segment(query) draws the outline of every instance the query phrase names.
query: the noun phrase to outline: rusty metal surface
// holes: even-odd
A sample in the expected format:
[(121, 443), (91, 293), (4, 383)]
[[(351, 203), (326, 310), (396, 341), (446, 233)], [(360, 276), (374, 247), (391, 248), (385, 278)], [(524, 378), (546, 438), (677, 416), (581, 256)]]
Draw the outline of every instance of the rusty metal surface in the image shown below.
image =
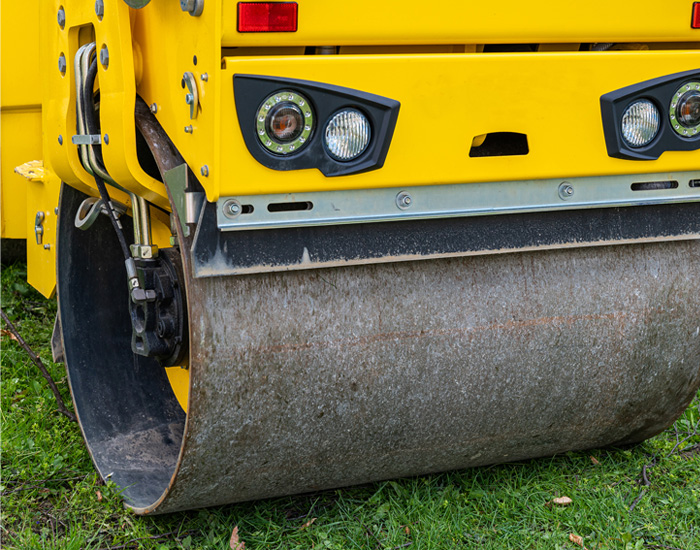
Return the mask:
[(156, 507), (137, 508), (137, 513), (165, 512), (348, 485), (382, 479), (523, 459), (576, 449), (640, 441), (661, 431), (684, 410), (700, 384), (700, 296), (694, 284), (700, 264), (699, 240), (638, 245), (572, 249), (260, 275), (188, 280), (191, 330), (191, 385), (189, 411), (178, 469), (167, 494)]

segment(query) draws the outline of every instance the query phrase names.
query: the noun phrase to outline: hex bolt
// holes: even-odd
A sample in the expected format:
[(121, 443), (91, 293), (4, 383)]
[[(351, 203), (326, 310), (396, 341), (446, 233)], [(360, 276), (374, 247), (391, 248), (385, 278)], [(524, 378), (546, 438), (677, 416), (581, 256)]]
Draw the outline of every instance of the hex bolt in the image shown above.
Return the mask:
[(193, 134), (193, 126), (191, 125), (189, 125), (184, 128), (185, 133)]
[(51, 246), (50, 244), (46, 244), (42, 247), (46, 250), (50, 250)]
[(399, 209), (405, 210), (412, 206), (412, 198), (410, 194), (406, 192), (399, 192), (396, 197), (396, 204)]
[(59, 57), (58, 64), (59, 71), (60, 71), (62, 75), (65, 75), (67, 69), (67, 65), (65, 56), (62, 52)]
[(209, 169), (207, 165), (203, 165), (205, 166), (202, 166), (200, 171), (202, 176), (207, 177), (208, 177), (209, 173)]
[(202, 81), (208, 81), (209, 77), (208, 73), (202, 73), (200, 77)]
[(558, 192), (559, 197), (563, 200), (567, 200), (571, 198), (574, 194), (574, 189), (572, 185), (567, 182), (564, 182), (559, 185)]
[(150, 111), (154, 114), (156, 114), (158, 111), (158, 107), (156, 103), (152, 103), (150, 106)]
[(104, 15), (104, 4), (103, 0), (96, 0), (95, 5), (95, 12), (99, 20), (101, 21)]
[(230, 199), (225, 202), (222, 209), (225, 216), (229, 218), (235, 218), (242, 212), (242, 208), (239, 202), (234, 199)]
[(59, 135), (58, 137), (58, 141), (59, 145), (62, 145), (63, 143), (63, 139), (62, 135)]
[(193, 103), (194, 99), (194, 95), (191, 93), (187, 93), (185, 98), (188, 105), (190, 105)]
[(109, 53), (108, 49), (106, 45), (103, 45), (100, 51), (100, 62), (105, 70), (106, 69), (107, 69), (109, 65)]
[(57, 17), (57, 21), (61, 29), (65, 29), (66, 20), (65, 11), (63, 7), (61, 6), (58, 11)]
[(180, 0), (181, 10), (187, 12), (192, 16), (199, 16), (203, 13), (203, 8), (204, 0)]

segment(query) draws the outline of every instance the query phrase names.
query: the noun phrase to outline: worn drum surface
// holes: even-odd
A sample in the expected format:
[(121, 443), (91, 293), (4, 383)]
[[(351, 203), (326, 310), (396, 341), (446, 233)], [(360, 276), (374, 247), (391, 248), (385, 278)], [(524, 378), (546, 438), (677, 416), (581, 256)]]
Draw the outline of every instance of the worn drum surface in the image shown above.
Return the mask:
[[(90, 452), (100, 472), (125, 488), (126, 501), (139, 513), (167, 512), (547, 455), (569, 450), (640, 441), (666, 428), (688, 404), (700, 384), (700, 296), (695, 283), (700, 265), (700, 242), (694, 240), (518, 253), (245, 276), (193, 279), (186, 268), (190, 331), (190, 390), (188, 414), (180, 410), (161, 369), (153, 361), (132, 356), (123, 262), (106, 218), (87, 231), (62, 230), (59, 245), (59, 299), (70, 382)], [(84, 196), (65, 187), (61, 203), (62, 219), (69, 219)]]

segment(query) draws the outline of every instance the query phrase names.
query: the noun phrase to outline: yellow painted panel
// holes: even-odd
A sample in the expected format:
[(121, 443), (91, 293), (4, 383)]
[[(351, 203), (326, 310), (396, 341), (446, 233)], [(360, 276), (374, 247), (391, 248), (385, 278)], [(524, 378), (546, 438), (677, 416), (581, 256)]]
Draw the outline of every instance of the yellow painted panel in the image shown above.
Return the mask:
[[(664, 153), (658, 160), (642, 162), (609, 158), (605, 147), (599, 101), (602, 94), (649, 79), (700, 67), (698, 51), (629, 51), (592, 53), (476, 54), (368, 56), (311, 56), (288, 58), (226, 58), (221, 77), (221, 163), (213, 169), (214, 176), (203, 182), (210, 201), (218, 196), (403, 186), (506, 180), (517, 180), (694, 170), (700, 165), (700, 151)], [(235, 73), (265, 75), (304, 79), (349, 87), (398, 100), (402, 107), (384, 168), (363, 174), (328, 179), (315, 169), (280, 173), (261, 166), (246, 150), (235, 111), (232, 80)], [(491, 132), (520, 132), (528, 135), (529, 154), (522, 156), (469, 158), (469, 150), (474, 137)], [(194, 144), (180, 148), (186, 158), (198, 159), (209, 153)]]
[[(39, 46), (40, 28), (38, 24), (40, 2), (36, 0), (10, 1), (5, 0), (0, 4), (1, 24), (0, 45), (0, 64), (2, 68), (2, 78), (0, 84), (0, 96), (3, 107), (15, 106), (39, 105), (41, 101), (41, 73), (35, 69), (39, 58)], [(54, 67), (58, 64), (57, 57), (54, 61)]]
[(170, 367), (165, 369), (169, 382), (178, 401), (183, 410), (187, 412), (188, 405), (189, 385), (189, 370), (178, 367)]
[(697, 41), (700, 30), (690, 28), (692, 0), (588, 0), (584, 2), (553, 0), (500, 0), (496, 2), (477, 0), (441, 0), (428, 2), (413, 0), (358, 0), (341, 2), (325, 0), (299, 0), (299, 18), (298, 31), (294, 33), (237, 33), (237, 2), (229, 0), (223, 2), (223, 45), (230, 46), (409, 44), (448, 44), (578, 42)]
[[(41, 182), (33, 182), (27, 181), (26, 223), (27, 245), (27, 262), (28, 282), (46, 297), (50, 297), (55, 293), (56, 281), (55, 276), (56, 266), (57, 219), (56, 210), (58, 204), (61, 181), (49, 172)], [(44, 218), (42, 222), (43, 232), (41, 242), (37, 243), (34, 229), (37, 212), (42, 212)]]
[(41, 73), (35, 70), (39, 57), (39, 27), (35, 23), (39, 15), (39, 1), (1, 2), (0, 7), (0, 65), (2, 72), (0, 80), (1, 122), (0, 150), (1, 154), (0, 169), (1, 207), (0, 221), (2, 238), (26, 238), (26, 206), (27, 180), (13, 171), (15, 167), (26, 162), (42, 159), (41, 126)]
[(0, 186), (2, 191), (1, 205), (2, 211), (0, 217), (2, 228), (1, 234), (3, 238), (12, 238), (21, 239), (26, 238), (26, 199), (28, 180), (14, 172), (15, 167), (32, 160), (38, 160), (42, 159), (41, 132), (41, 112), (38, 108), (33, 110), (27, 109), (9, 109), (3, 108), (1, 116), (1, 148)]

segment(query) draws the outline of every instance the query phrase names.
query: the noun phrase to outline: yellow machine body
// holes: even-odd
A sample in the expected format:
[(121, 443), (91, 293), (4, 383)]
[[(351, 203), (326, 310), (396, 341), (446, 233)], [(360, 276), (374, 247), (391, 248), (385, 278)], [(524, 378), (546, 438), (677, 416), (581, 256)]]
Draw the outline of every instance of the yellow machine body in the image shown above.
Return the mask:
[[(102, 92), (101, 125), (110, 142), (104, 146), (105, 165), (122, 186), (167, 210), (166, 189), (138, 166), (131, 113), (136, 93), (156, 108), (156, 116), (195, 173), (206, 165), (209, 174), (199, 180), (211, 202), (223, 196), (289, 193), (498, 181), (518, 181), (627, 174), (659, 174), (697, 169), (698, 153), (668, 151), (655, 161), (634, 163), (609, 157), (602, 139), (599, 97), (611, 89), (698, 67), (699, 32), (688, 25), (692, 3), (678, 0), (665, 4), (661, 18), (657, 2), (594, 2), (581, 6), (545, 1), (499, 3), (498, 9), (484, 2), (440, 2), (427, 8), (419, 2), (354, 2), (336, 6), (320, 1), (304, 1), (299, 8), (299, 27), (296, 33), (238, 33), (235, 2), (211, 2), (198, 18), (156, 1), (137, 11), (119, 0), (105, 0), (105, 17), (98, 17), (91, 2), (75, 1), (10, 4), (3, 5), (2, 156), (3, 238), (34, 238), (36, 212), (45, 212), (43, 243), (28, 247), (30, 281), (48, 296), (53, 290), (53, 263), (51, 246), (59, 180), (95, 195), (93, 180), (80, 164), (76, 148), (69, 145), (75, 123), (72, 60), (80, 45), (93, 40), (110, 51), (109, 70), (100, 67), (98, 78)], [(297, 78), (350, 87), (402, 100), (400, 119), (383, 169), (346, 177), (328, 178), (315, 169), (274, 172), (258, 163), (245, 149), (234, 104), (233, 75), (242, 73)], [(469, 158), (473, 140), (492, 132), (517, 132), (527, 135), (529, 153), (518, 157)], [(196, 118), (191, 119), (180, 80), (187, 70), (196, 76), (200, 101)], [(45, 170), (41, 182), (29, 181), (13, 171), (16, 166), (41, 158)], [(484, 53), (485, 44), (536, 44), (534, 52)], [(615, 43), (609, 51), (579, 51), (582, 43)], [(332, 44), (333, 55), (304, 55), (307, 48)], [(67, 14), (64, 29), (55, 22), (61, 5)], [(62, 53), (68, 61), (65, 75), (57, 69)], [(27, 66), (38, 67), (27, 79)], [(128, 196), (116, 194), (128, 206)]]
[[(557, 342), (549, 331), (582, 322), (611, 349), (622, 349), (600, 324), (629, 318), (619, 303), (612, 314), (594, 289), (573, 306), (566, 305), (564, 289), (537, 286), (546, 275), (564, 268), (542, 251), (543, 278), (526, 269), (517, 253), (508, 261), (460, 258), (536, 250), (588, 247), (585, 252), (555, 252), (573, 270), (579, 261), (595, 273), (609, 268), (619, 294), (625, 293), (614, 252), (589, 252), (592, 246), (684, 241), (682, 252), (667, 242), (661, 252), (620, 252), (620, 257), (645, 275), (651, 306), (625, 294), (635, 340), (644, 343), (646, 315), (661, 327), (666, 321), (653, 288), (654, 262), (689, 257), (684, 273), (692, 271), (700, 233), (690, 221), (680, 229), (657, 223), (653, 213), (638, 224), (626, 215), (659, 205), (680, 205), (678, 219), (689, 220), (700, 201), (700, 147), (671, 148), (646, 161), (612, 155), (601, 105), (603, 95), (657, 79), (700, 71), (700, 30), (690, 24), (695, 4), (688, 0), (593, 0), (584, 4), (541, 0), (402, 2), (299, 0), (296, 32), (238, 32), (238, 1), (195, 0), (202, 13), (190, 14), (173, 1), (153, 0), (137, 10), (123, 0), (33, 0), (2, 3), (2, 238), (26, 239), (29, 282), (48, 297), (58, 288), (68, 361), (77, 355), (65, 304), (81, 297), (70, 278), (90, 283), (64, 255), (101, 251), (66, 218), (101, 196), (94, 175), (84, 162), (78, 144), (99, 145), (112, 200), (124, 209), (126, 227), (141, 214), (150, 220), (149, 241), (134, 254), (145, 266), (153, 248), (186, 250), (164, 280), (180, 268), (189, 322), (190, 355), (163, 369), (167, 405), (180, 404), (157, 422), (184, 450), (171, 453), (155, 487), (126, 496), (140, 514), (219, 503), (194, 466), (206, 453), (196, 446), (221, 431), (213, 424), (218, 416), (254, 431), (254, 417), (274, 432), (274, 406), (239, 417), (219, 403), (228, 392), (237, 404), (247, 394), (267, 399), (265, 381), (303, 364), (332, 364), (367, 382), (367, 396), (382, 399), (384, 414), (391, 409), (390, 397), (379, 390), (383, 375), (363, 363), (360, 351), (337, 358), (328, 350), (370, 347), (387, 365), (409, 336), (426, 343), (412, 355), (430, 361), (431, 346), (454, 362), (480, 354), (475, 329), (454, 328), (461, 318), (428, 311), (430, 291), (441, 308), (453, 309), (463, 283), (431, 271), (431, 261), (444, 273), (499, 270), (503, 311), (476, 323), (530, 366), (547, 362), (547, 345), (533, 351), (507, 331), (532, 330), (532, 341)], [(342, 88), (391, 99), (400, 107), (384, 158), (372, 169), (330, 177), (317, 167), (271, 168), (252, 154), (243, 129), (256, 121), (240, 119), (234, 79), (251, 75)], [(333, 196), (351, 205), (348, 217), (316, 219), (290, 216), (278, 227), (271, 222), (259, 231), (320, 227), (299, 260), (289, 260), (274, 238), (246, 241), (254, 225), (238, 228), (221, 210), (257, 197), (294, 205), (321, 202), (338, 212)], [(334, 471), (307, 482), (284, 481), (253, 467), (259, 486), (242, 484), (223, 498), (226, 502), (482, 463), (478, 460), (462, 463), (447, 452), (445, 460), (428, 457), (398, 468), (385, 454), (380, 473)], [(364, 233), (349, 238), (342, 227), (388, 222), (392, 236), (374, 243), (401, 241), (415, 196), (426, 209), (412, 221), (459, 219), (463, 248), (363, 249)], [(426, 332), (407, 306), (392, 305), (403, 325), (382, 317), (390, 268), (366, 265), (419, 260), (433, 286), (420, 298)], [(540, 211), (552, 216), (533, 241), (476, 243), (485, 232), (473, 218)], [(91, 102), (99, 96), (99, 135), (79, 134), (78, 52), (94, 42), (96, 72)], [(678, 412), (700, 380), (700, 371), (667, 374), (684, 388), (667, 418), (637, 426), (628, 433), (609, 427), (581, 438), (588, 446), (648, 437)], [(83, 415), (85, 436), (100, 471), (128, 444), (115, 437), (98, 450), (90, 441), (108, 441), (92, 424), (91, 413)], [(491, 135), (516, 134), (527, 146), (515, 154), (472, 155)], [(315, 307), (362, 312), (353, 300), (364, 300), (380, 313), (361, 322), (345, 311), (345, 326), (335, 326), (333, 315), (314, 317)], [(347, 296), (333, 297), (313, 269), (300, 275), (280, 272), (336, 266)], [(523, 299), (506, 290), (513, 276), (533, 292), (532, 320), (516, 320)], [(354, 406), (337, 398), (323, 428), (333, 432), (345, 425), (340, 412)], [(324, 455), (301, 457), (292, 444), (273, 456), (278, 468), (290, 457), (320, 465)], [(85, 260), (103, 286), (118, 284), (99, 261)], [(680, 364), (697, 358), (694, 340), (673, 351)], [(74, 371), (70, 381), (80, 410), (86, 382)], [(239, 248), (256, 259), (233, 266), (221, 253), (234, 255)], [(251, 370), (232, 374), (237, 386), (226, 386), (227, 360)], [(242, 316), (253, 329), (239, 327), (230, 304), (245, 300)], [(567, 211), (575, 220), (570, 239), (556, 239), (556, 227), (567, 227)], [(614, 211), (614, 230), (575, 234), (576, 227), (602, 228)], [(158, 165), (159, 175), (143, 164), (144, 139)], [(419, 285), (420, 279), (409, 262), (395, 272)], [(499, 310), (485, 290), (472, 307)], [(394, 444), (404, 425), (376, 446), (379, 455)], [(389, 198), (393, 211), (374, 212), (374, 197)], [(126, 423), (127, 441), (152, 437)], [(560, 447), (548, 443), (521, 456), (556, 452)], [(619, 362), (631, 365), (639, 359), (633, 350), (620, 352)], [(273, 444), (247, 432), (243, 439), (265, 449)], [(299, 332), (283, 310), (287, 305), (300, 315)], [(105, 225), (93, 233), (107, 242), (113, 232)], [(450, 234), (425, 225), (438, 242)], [(125, 474), (122, 484), (138, 486), (142, 479)], [(569, 354), (585, 363), (586, 350), (578, 347)], [(157, 139), (145, 135), (143, 125), (162, 132)], [(280, 295), (280, 322), (277, 329), (274, 297)], [(601, 212), (594, 223), (581, 217), (588, 211)], [(223, 442), (210, 456), (229, 456)], [(424, 375), (416, 359), (400, 359)], [(131, 276), (130, 293), (145, 278)], [(125, 323), (139, 324), (137, 307)], [(173, 159), (187, 168), (174, 176)], [(673, 338), (689, 336), (674, 324)], [(559, 304), (548, 306), (549, 295), (562, 297)], [(445, 367), (458, 379), (460, 371), (451, 363)], [(270, 367), (258, 371), (251, 357)], [(336, 238), (346, 248), (334, 255)], [(137, 114), (144, 101), (150, 115)], [(348, 291), (355, 283), (364, 297)], [(309, 310), (301, 289), (309, 289)], [(100, 291), (86, 293), (100, 303)], [(521, 382), (537, 387), (537, 377)], [(615, 401), (606, 395), (598, 406)], [(509, 460), (494, 454), (487, 461)]]

